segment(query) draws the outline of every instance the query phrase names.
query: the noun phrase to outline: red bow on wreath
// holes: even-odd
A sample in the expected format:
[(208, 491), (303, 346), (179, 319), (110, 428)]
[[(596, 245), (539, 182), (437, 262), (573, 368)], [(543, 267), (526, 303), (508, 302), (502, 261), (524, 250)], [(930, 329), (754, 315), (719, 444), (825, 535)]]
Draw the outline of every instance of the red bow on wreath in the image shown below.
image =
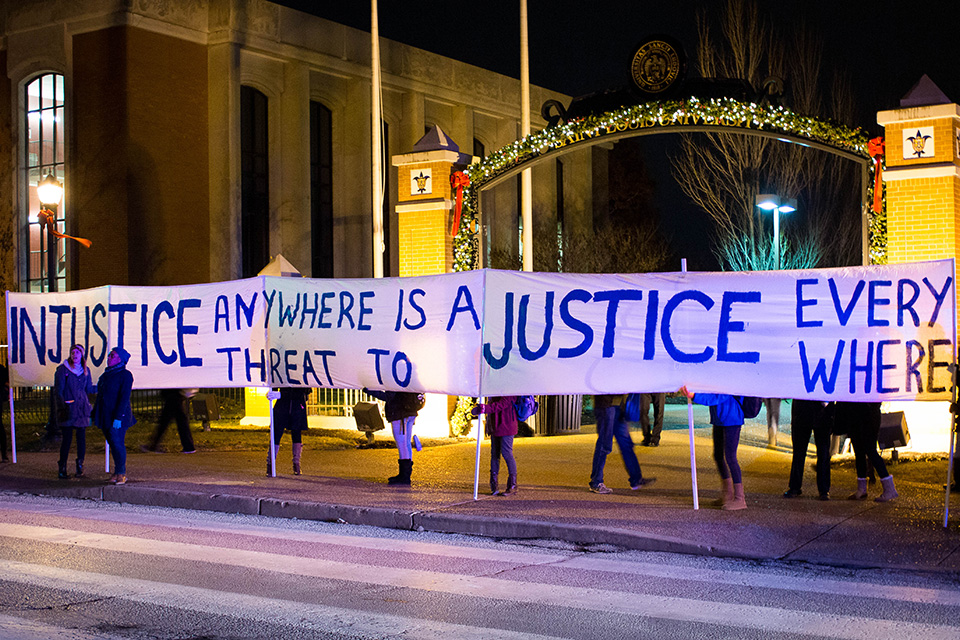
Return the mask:
[(42, 207), (38, 214), (38, 220), (41, 230), (46, 228), (54, 237), (64, 239), (73, 239), (89, 249), (92, 245), (92, 241), (84, 238), (76, 237), (61, 233), (57, 229), (54, 212)]
[(880, 213), (882, 209), (882, 161), (885, 150), (885, 143), (883, 137), (878, 137), (868, 141), (868, 153), (875, 161), (875, 178), (874, 193), (873, 212)]
[(461, 217), (463, 188), (470, 185), (470, 181), (467, 175), (461, 171), (456, 171), (451, 176), (451, 183), (452, 187), (456, 192), (456, 198), (454, 216), (451, 231), (451, 236), (456, 236), (459, 229)]

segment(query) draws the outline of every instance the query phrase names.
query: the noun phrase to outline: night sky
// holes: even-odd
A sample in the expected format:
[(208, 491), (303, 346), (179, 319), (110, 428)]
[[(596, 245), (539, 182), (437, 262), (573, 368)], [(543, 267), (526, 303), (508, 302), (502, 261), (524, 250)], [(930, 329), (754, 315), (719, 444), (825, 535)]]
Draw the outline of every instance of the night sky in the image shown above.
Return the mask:
[[(896, 108), (899, 100), (926, 72), (951, 100), (960, 101), (960, 55), (956, 54), (960, 31), (960, 0), (758, 0), (763, 15), (783, 29), (806, 22), (823, 39), (828, 61), (851, 76), (864, 118), (858, 124), (871, 133), (876, 132), (875, 111)], [(650, 34), (670, 34), (680, 41), (692, 61), (697, 43), (694, 15), (699, 11), (718, 12), (723, 0), (596, 0), (528, 0), (531, 82), (575, 97), (627, 83), (627, 63), (637, 43)], [(456, 3), (431, 0), (379, 0), (380, 35), (511, 76), (519, 77), (519, 3), (515, 0)], [(364, 30), (370, 28), (370, 4), (364, 0), (283, 0), (279, 2)]]
[[(806, 23), (823, 40), (825, 72), (831, 67), (849, 76), (857, 101), (856, 124), (871, 136), (883, 134), (876, 122), (876, 111), (898, 108), (900, 99), (926, 73), (953, 102), (960, 102), (960, 55), (956, 52), (960, 27), (960, 0), (757, 0), (761, 13), (784, 32)], [(651, 34), (667, 34), (680, 41), (690, 62), (688, 76), (696, 76), (694, 63), (697, 40), (695, 14), (705, 10), (716, 15), (724, 4), (723, 0), (593, 0), (528, 0), (531, 83), (577, 97), (628, 83), (628, 62), (639, 42)], [(519, 3), (515, 0), (456, 3), (431, 0), (379, 0), (378, 7), (380, 36), (519, 78)], [(678, 223), (707, 232), (708, 228), (690, 215), (686, 199), (670, 176), (666, 161), (674, 136), (650, 136), (642, 139), (648, 164), (657, 186), (661, 222), (670, 233)], [(370, 3), (365, 0), (282, 0), (278, 2), (363, 30), (370, 30)], [(716, 269), (709, 259), (697, 259), (704, 249), (681, 239), (676, 250), (692, 259), (691, 269)]]

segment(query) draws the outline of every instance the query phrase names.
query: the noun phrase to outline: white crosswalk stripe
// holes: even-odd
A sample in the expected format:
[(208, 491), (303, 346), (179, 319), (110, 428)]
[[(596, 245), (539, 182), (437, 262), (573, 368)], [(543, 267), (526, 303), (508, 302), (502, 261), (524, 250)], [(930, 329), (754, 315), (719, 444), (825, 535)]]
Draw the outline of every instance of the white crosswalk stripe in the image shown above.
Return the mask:
[[(0, 578), (12, 572), (28, 576), (31, 584), (48, 588), (77, 590), (102, 597), (119, 598), (143, 603), (242, 618), (255, 614), (257, 619), (293, 626), (307, 627), (315, 630), (361, 636), (402, 635), (406, 638), (460, 638), (468, 640), (492, 637), (488, 630), (427, 620), (372, 614), (342, 608), (322, 606), (247, 595), (219, 592), (213, 593), (206, 589), (166, 584), (135, 579), (111, 577), (106, 582), (101, 574), (14, 562), (0, 561)], [(508, 640), (515, 638), (532, 639), (548, 637), (497, 630), (496, 637)], [(4, 628), (0, 618), (0, 631)]]
[[(26, 523), (14, 507), (0, 510), (0, 538), (7, 544), (33, 545), (74, 554), (128, 554), (149, 564), (178, 561), (195, 567), (234, 566), (257, 575), (289, 576), (393, 590), (400, 594), (414, 592), (489, 604), (531, 607), (530, 611), (575, 611), (609, 614), (635, 619), (637, 625), (655, 620), (671, 624), (713, 625), (723, 629), (750, 629), (757, 633), (856, 639), (867, 637), (954, 639), (960, 636), (960, 627), (889, 616), (820, 610), (816, 603), (838, 596), (887, 602), (892, 606), (960, 608), (960, 593), (950, 589), (881, 585), (864, 580), (780, 575), (772, 572), (721, 570), (571, 552), (527, 551), (480, 544), (471, 546), (305, 530), (275, 529), (259, 520), (249, 526), (242, 520), (211, 522), (178, 518), (175, 512), (128, 516), (119, 511), (96, 514), (84, 509), (23, 509), (38, 518), (63, 517), (63, 524)], [(178, 609), (257, 620), (351, 637), (458, 638), (533, 638), (568, 637), (554, 629), (542, 635), (404, 615), (260, 595), (241, 589), (220, 589), (146, 580), (125, 575), (58, 566), (42, 557), (27, 559), (0, 556), (0, 580)], [(724, 597), (686, 597), (661, 593), (651, 598), (617, 585), (635, 585), (659, 580), (722, 587)], [(317, 549), (316, 554), (262, 551), (258, 545), (278, 540)], [(373, 551), (417, 558), (421, 565), (371, 563), (364, 556)], [(90, 531), (92, 520), (119, 525), (124, 534)], [(757, 594), (793, 594), (790, 605), (772, 606), (773, 597), (760, 598)], [(318, 556), (334, 547), (346, 550), (334, 558)], [(535, 572), (549, 572), (550, 581), (529, 579)], [(224, 543), (232, 537), (247, 539), (245, 546)], [(0, 638), (6, 628), (14, 624), (0, 616)], [(958, 619), (954, 613), (937, 620)], [(217, 544), (204, 544), (215, 536)], [(102, 637), (78, 634), (77, 638)]]

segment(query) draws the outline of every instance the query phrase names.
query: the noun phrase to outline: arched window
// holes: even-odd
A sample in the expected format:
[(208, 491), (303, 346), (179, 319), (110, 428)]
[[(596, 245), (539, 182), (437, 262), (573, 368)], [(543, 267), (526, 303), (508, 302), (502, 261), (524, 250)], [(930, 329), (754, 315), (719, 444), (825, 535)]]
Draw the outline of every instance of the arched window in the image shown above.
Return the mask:
[(269, 165), (268, 142), (268, 97), (252, 87), (241, 86), (241, 248), (242, 278), (252, 277), (265, 267), (270, 258), (269, 247)]
[[(27, 292), (62, 291), (66, 289), (65, 243), (53, 241), (40, 227), (38, 216), (41, 207), (37, 194), (37, 185), (46, 175), (51, 174), (65, 184), (64, 144), (65, 138), (65, 105), (63, 76), (56, 73), (45, 73), (33, 79), (24, 86), (23, 157), (21, 163), (20, 187), (21, 199), (21, 227), (24, 231), (21, 244), (21, 290)], [(59, 232), (64, 231), (67, 212), (63, 200), (56, 209), (56, 223)], [(55, 255), (52, 271), (50, 257), (51, 251)]]
[(310, 101), (311, 198), (311, 224), (312, 278), (332, 278), (334, 274), (334, 251), (333, 170), (332, 111), (320, 102)]

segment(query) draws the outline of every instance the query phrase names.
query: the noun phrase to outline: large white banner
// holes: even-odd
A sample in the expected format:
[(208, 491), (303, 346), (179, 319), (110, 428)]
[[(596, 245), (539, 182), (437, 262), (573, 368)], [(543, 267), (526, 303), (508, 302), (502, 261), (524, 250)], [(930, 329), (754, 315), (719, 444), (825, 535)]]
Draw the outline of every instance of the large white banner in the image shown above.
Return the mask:
[(883, 266), (778, 272), (599, 275), (529, 273), (486, 270), (412, 278), (332, 280), (264, 277), (215, 284), (174, 287), (111, 287), (55, 294), (7, 294), (7, 321), (12, 385), (50, 385), (56, 367), (75, 342), (87, 346), (92, 369), (102, 371), (107, 350), (118, 344), (133, 354), (129, 366), (138, 388), (260, 386), (367, 387), (467, 395), (600, 393), (675, 390), (684, 384), (694, 391), (739, 393), (767, 397), (864, 400), (949, 400), (956, 339), (956, 300), (953, 260)]

